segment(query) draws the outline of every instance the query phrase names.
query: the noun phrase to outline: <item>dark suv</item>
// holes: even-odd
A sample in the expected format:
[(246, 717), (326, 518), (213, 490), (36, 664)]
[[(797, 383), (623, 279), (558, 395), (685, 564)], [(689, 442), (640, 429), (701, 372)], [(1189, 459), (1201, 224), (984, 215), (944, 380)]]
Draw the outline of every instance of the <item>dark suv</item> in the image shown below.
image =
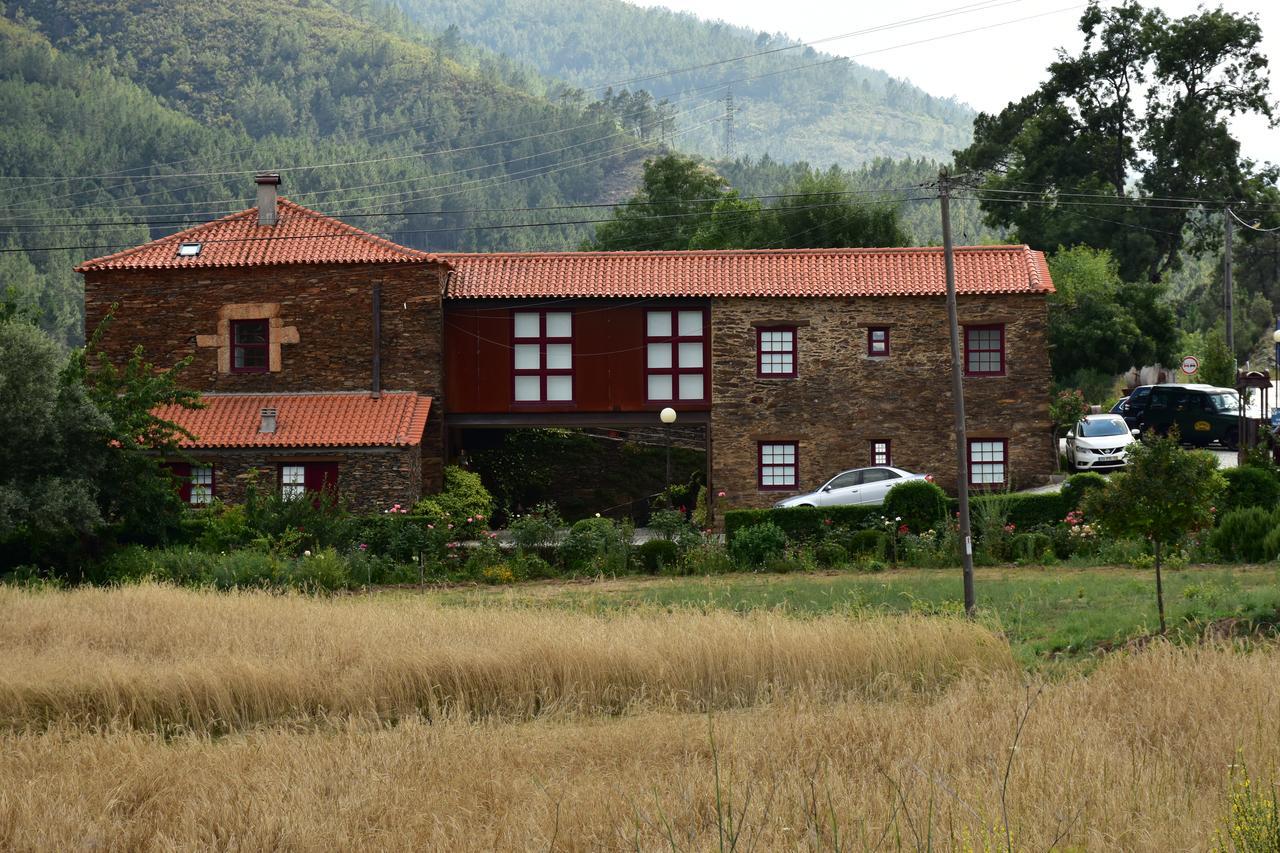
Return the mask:
[(1238, 442), (1239, 396), (1234, 390), (1199, 384), (1162, 384), (1135, 388), (1126, 405), (1123, 415), (1130, 427), (1144, 431), (1151, 429), (1162, 435), (1176, 425), (1183, 441), (1202, 447), (1215, 440), (1228, 449), (1235, 449)]

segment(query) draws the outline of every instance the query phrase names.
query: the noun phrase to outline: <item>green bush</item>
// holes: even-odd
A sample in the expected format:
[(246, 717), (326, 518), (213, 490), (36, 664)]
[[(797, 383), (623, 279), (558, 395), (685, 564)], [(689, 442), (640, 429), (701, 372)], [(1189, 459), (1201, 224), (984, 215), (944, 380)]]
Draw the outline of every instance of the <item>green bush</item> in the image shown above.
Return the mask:
[(905, 524), (911, 532), (917, 533), (930, 529), (945, 519), (947, 511), (947, 497), (943, 490), (935, 484), (924, 480), (911, 480), (897, 485), (890, 489), (885, 498), (882, 510), (883, 515), (892, 519), (902, 518), (901, 524)]
[(835, 542), (823, 542), (814, 549), (814, 557), (819, 565), (825, 567), (832, 567), (845, 564), (849, 558), (848, 553), (843, 546)]
[(1263, 468), (1246, 465), (1222, 471), (1227, 483), (1227, 488), (1219, 509), (1225, 513), (1233, 510), (1252, 507), (1258, 507), (1270, 512), (1280, 504), (1280, 481), (1272, 471)]
[(734, 566), (725, 547), (716, 538), (706, 537), (685, 550), (677, 566), (671, 567), (683, 575), (702, 575), (723, 574), (733, 571)]
[(1247, 507), (1226, 513), (1220, 519), (1218, 525), (1210, 534), (1209, 543), (1223, 558), (1233, 561), (1246, 562), (1256, 562), (1274, 559), (1278, 554), (1266, 552), (1266, 541), (1268, 536), (1277, 525), (1275, 516), (1260, 507)]
[(537, 553), (555, 546), (558, 529), (564, 524), (554, 504), (540, 504), (532, 511), (509, 522), (508, 529), (512, 534), (518, 549), (523, 554)]
[(805, 507), (754, 510), (746, 509), (729, 510), (724, 513), (726, 538), (731, 545), (739, 530), (764, 522), (770, 522), (781, 528), (790, 540), (798, 542), (810, 542), (820, 540), (834, 530), (856, 530), (876, 521), (884, 514), (882, 506), (853, 506)]
[(781, 557), (788, 541), (787, 536), (779, 526), (768, 520), (739, 530), (730, 545), (730, 553), (735, 564), (743, 568), (759, 568)]
[(842, 538), (841, 544), (849, 554), (856, 556), (869, 556), (880, 559), (886, 558), (888, 543), (888, 538), (883, 532), (873, 529), (865, 529), (863, 530), (855, 531)]
[(868, 559), (857, 564), (858, 571), (868, 573), (877, 573), (884, 572), (887, 567), (882, 561), (875, 559)]
[(997, 495), (974, 497), (974, 504), (990, 501), (1001, 501), (1007, 511), (1007, 520), (1021, 530), (1062, 522), (1068, 512), (1074, 509), (1070, 497), (1060, 493), (1005, 493)]
[(422, 498), (414, 508), (414, 513), (430, 518), (438, 526), (453, 525), (453, 536), (459, 539), (476, 538), (488, 528), (487, 520), (493, 512), (493, 498), (483, 485), (479, 475), (456, 466), (449, 466), (444, 469), (444, 488), (440, 493)]
[(653, 539), (643, 543), (636, 549), (639, 562), (644, 571), (650, 574), (655, 574), (666, 568), (675, 566), (679, 558), (679, 549), (675, 542), (665, 539)]
[(628, 531), (621, 530), (611, 518), (589, 518), (576, 522), (558, 549), (558, 556), (567, 570), (574, 573), (601, 573), (620, 574), (626, 572), (630, 547)]
[(1092, 471), (1087, 471), (1072, 475), (1066, 479), (1061, 488), (1061, 493), (1065, 498), (1069, 511), (1079, 508), (1086, 494), (1091, 490), (1104, 488), (1108, 480), (1103, 475)]
[(1051, 537), (1043, 533), (1035, 532), (1025, 532), (1014, 535), (1011, 541), (1009, 550), (1014, 559), (1023, 562), (1038, 563), (1054, 555), (1054, 543)]
[(671, 509), (660, 509), (652, 512), (647, 526), (656, 533), (669, 541), (678, 538), (682, 533), (693, 529), (682, 511)]

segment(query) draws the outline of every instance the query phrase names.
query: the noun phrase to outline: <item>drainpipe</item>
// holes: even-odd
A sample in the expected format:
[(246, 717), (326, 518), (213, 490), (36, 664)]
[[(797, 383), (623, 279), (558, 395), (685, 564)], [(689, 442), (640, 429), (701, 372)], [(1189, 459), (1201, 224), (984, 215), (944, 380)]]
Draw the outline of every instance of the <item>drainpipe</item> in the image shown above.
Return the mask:
[(380, 349), (381, 327), (381, 287), (379, 283), (374, 283), (372, 287), (372, 362), (371, 395), (372, 399), (379, 399), (381, 390), (381, 354)]

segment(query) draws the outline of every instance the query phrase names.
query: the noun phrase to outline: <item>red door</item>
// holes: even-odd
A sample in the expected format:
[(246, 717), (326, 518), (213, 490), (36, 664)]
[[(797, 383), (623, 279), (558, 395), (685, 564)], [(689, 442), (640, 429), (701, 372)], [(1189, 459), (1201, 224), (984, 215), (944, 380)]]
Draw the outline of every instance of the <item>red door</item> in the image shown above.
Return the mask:
[(305, 487), (308, 492), (320, 492), (329, 490), (336, 499), (338, 488), (338, 462), (333, 462), (305, 462), (304, 477)]

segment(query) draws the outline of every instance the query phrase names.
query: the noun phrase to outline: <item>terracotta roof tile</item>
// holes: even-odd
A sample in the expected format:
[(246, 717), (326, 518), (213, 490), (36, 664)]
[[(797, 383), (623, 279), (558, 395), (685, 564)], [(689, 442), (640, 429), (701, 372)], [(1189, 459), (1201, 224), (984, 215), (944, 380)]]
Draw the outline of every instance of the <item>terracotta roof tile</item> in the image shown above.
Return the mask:
[[(77, 272), (104, 270), (258, 266), (291, 264), (419, 263), (436, 259), (432, 255), (402, 246), (281, 198), (278, 202), (278, 222), (271, 226), (258, 225), (256, 207), (129, 249), (85, 262), (76, 267)], [(201, 243), (199, 254), (187, 257), (179, 256), (178, 248), (181, 243)]]
[[(177, 423), (195, 435), (197, 439), (182, 441), (183, 447), (196, 448), (413, 446), (421, 443), (432, 398), (409, 392), (385, 392), (376, 400), (366, 392), (343, 393), (247, 394), (206, 394), (201, 397), (207, 408), (191, 410), (174, 405), (159, 407), (154, 413), (157, 417)], [(274, 433), (259, 432), (262, 408), (276, 408), (277, 426)]]
[[(446, 293), (447, 298), (595, 297), (808, 297), (944, 295), (946, 290), (942, 248), (893, 248), (883, 249), (749, 250), (664, 252), (444, 253), (438, 257), (453, 267)], [(962, 294), (1047, 293), (1054, 290), (1043, 254), (1023, 245), (956, 247), (955, 252), (957, 291)]]

